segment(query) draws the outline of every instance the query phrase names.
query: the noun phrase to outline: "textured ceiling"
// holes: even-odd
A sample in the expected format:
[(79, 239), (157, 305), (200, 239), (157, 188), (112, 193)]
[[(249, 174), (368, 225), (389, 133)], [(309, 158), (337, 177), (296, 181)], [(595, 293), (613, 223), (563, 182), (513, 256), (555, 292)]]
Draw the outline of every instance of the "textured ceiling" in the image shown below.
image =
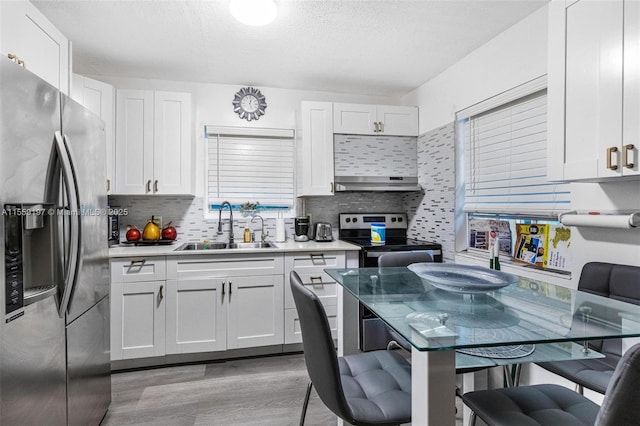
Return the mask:
[(195, 1), (165, 1), (31, 0), (73, 43), (73, 70), (79, 74), (263, 86), (280, 88), (393, 96), (403, 95), (424, 83), (482, 44), (546, 4), (548, 0), (385, 1), (363, 0), (276, 0), (280, 11), (275, 22), (265, 27), (247, 27), (230, 18), (227, 0)]

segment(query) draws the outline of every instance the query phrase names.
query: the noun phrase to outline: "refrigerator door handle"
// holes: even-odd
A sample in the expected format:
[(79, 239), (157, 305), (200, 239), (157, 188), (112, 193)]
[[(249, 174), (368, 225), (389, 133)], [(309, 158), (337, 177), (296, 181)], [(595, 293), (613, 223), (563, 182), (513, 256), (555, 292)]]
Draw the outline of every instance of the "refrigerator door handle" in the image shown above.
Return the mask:
[(64, 274), (64, 287), (58, 309), (58, 313), (61, 318), (65, 316), (75, 284), (78, 271), (80, 267), (80, 225), (81, 215), (78, 195), (77, 182), (74, 171), (73, 164), (71, 160), (66, 141), (66, 135), (64, 138), (57, 130), (55, 133), (55, 148), (59, 158), (62, 171), (64, 186), (67, 192), (68, 204), (70, 219), (69, 233), (70, 237), (68, 260)]

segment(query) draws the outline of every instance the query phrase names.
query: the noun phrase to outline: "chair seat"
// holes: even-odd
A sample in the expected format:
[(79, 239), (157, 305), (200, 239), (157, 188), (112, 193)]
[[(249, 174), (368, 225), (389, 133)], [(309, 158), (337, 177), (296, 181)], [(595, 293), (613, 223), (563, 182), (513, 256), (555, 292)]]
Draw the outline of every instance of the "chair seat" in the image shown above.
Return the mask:
[(374, 351), (339, 357), (338, 361), (342, 386), (347, 403), (352, 412), (354, 419), (367, 424), (392, 424), (407, 423), (411, 421), (411, 366), (403, 357), (396, 353), (388, 351)]
[(604, 358), (600, 359), (593, 359), (538, 363), (541, 367), (549, 371), (566, 378), (588, 389), (604, 394), (618, 362), (618, 359)]
[(577, 426), (594, 425), (600, 406), (581, 395), (567, 388), (557, 385), (539, 385), (470, 392), (463, 395), (463, 401), (468, 406), (484, 421), (490, 426), (531, 426), (550, 425)]

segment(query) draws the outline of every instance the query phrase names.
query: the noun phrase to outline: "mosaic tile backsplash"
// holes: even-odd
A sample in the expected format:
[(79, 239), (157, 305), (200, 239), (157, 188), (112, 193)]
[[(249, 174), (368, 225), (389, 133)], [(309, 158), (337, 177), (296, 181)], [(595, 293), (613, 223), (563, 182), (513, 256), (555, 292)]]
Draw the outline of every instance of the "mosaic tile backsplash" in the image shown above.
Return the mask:
[[(409, 237), (442, 243), (445, 261), (453, 261), (454, 249), (455, 144), (453, 123), (421, 135), (418, 139), (418, 180), (425, 191), (412, 193), (378, 192), (345, 192), (326, 197), (308, 197), (299, 200), (298, 213), (311, 214), (313, 222), (328, 222), (332, 224), (335, 236), (337, 235), (339, 213), (362, 212), (380, 213), (406, 211), (410, 220)], [(229, 224), (229, 214), (227, 210), (222, 212), (223, 235), (217, 235), (218, 219), (204, 219), (204, 203), (202, 197), (168, 196), (109, 196), (110, 205), (128, 209), (128, 215), (120, 218), (121, 241), (129, 223), (142, 229), (152, 215), (160, 215), (165, 225), (170, 221), (176, 227), (180, 241), (224, 241), (228, 240)], [(234, 237), (241, 240), (245, 226), (256, 231), (256, 238), (260, 239), (260, 220), (250, 223), (250, 218), (244, 217), (238, 212), (234, 212)], [(270, 235), (267, 239), (275, 237), (275, 219), (268, 218), (264, 220), (266, 230)], [(285, 218), (287, 239), (293, 238), (294, 218)]]

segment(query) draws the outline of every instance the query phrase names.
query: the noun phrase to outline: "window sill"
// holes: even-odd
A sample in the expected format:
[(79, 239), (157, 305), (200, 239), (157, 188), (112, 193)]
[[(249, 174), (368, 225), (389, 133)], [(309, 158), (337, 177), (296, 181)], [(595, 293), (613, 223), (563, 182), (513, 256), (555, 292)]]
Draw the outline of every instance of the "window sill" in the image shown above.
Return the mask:
[[(524, 277), (554, 284), (558, 284), (566, 287), (568, 283), (572, 279), (571, 273), (565, 273), (531, 268), (514, 262), (504, 258), (500, 258), (501, 270), (510, 273)], [(488, 266), (488, 256), (467, 252), (458, 252), (455, 256), (455, 263), (475, 265)]]

